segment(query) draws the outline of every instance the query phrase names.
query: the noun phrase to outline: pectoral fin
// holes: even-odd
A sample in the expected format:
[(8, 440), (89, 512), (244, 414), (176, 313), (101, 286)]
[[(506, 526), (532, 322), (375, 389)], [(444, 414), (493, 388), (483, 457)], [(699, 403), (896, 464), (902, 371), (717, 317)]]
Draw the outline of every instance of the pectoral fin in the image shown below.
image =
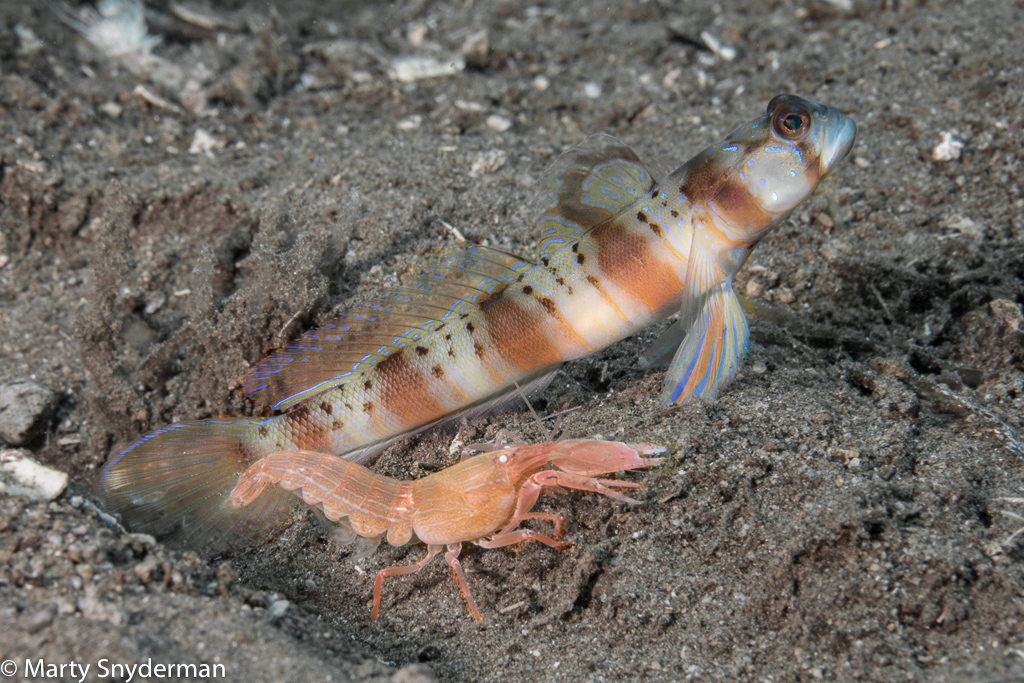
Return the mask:
[(695, 396), (710, 401), (731, 381), (749, 351), (750, 328), (731, 281), (716, 286), (702, 297), (703, 304), (676, 353), (669, 368), (661, 398), (662, 405), (683, 404)]
[(750, 330), (742, 305), (733, 287), (733, 279), (750, 250), (740, 243), (731, 243), (714, 225), (712, 216), (695, 213), (693, 237), (688, 259), (686, 280), (683, 291), (679, 320), (662, 335), (645, 355), (646, 362), (653, 365), (668, 355), (681, 332), (686, 332), (671, 362), (661, 398), (662, 406), (685, 403), (695, 396), (711, 401), (734, 376), (749, 351)]

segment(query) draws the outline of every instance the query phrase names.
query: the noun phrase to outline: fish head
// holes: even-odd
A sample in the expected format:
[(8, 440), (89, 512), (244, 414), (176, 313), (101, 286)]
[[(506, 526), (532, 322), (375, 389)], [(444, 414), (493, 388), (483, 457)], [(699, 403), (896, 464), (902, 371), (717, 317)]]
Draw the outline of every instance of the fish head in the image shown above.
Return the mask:
[(826, 176), (848, 155), (854, 143), (856, 127), (852, 119), (835, 108), (791, 95), (779, 95), (772, 99), (764, 114), (734, 131), (723, 141), (705, 150), (685, 171), (684, 194), (696, 204), (703, 204), (714, 213), (715, 220), (733, 242), (749, 248), (783, 220), (794, 208), (811, 195)]
[(847, 156), (855, 140), (856, 127), (852, 119), (835, 108), (792, 95), (779, 95), (771, 100), (764, 115), (729, 137), (745, 138), (747, 152), (737, 165), (737, 173), (765, 211), (777, 215), (786, 214), (808, 197), (835, 166)]

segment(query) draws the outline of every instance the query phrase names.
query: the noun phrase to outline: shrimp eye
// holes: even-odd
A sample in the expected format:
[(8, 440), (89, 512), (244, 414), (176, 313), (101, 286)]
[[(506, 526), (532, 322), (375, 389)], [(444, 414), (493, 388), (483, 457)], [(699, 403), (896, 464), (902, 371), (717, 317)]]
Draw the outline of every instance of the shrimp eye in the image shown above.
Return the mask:
[(798, 140), (806, 136), (810, 129), (811, 121), (810, 114), (806, 107), (798, 104), (793, 104), (779, 108), (772, 117), (772, 127), (776, 134), (787, 140)]

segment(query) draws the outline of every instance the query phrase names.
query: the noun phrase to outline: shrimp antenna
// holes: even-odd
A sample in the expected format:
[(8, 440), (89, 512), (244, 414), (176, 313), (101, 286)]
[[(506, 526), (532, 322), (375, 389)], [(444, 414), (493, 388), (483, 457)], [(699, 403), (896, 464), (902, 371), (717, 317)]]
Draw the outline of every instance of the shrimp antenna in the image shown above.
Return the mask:
[(527, 396), (520, 386), (517, 381), (513, 380), (516, 389), (523, 400), (534, 419), (537, 425), (544, 435), (547, 441), (550, 442), (554, 441), (553, 434), (546, 429), (543, 424), (543, 421), (533, 407)]

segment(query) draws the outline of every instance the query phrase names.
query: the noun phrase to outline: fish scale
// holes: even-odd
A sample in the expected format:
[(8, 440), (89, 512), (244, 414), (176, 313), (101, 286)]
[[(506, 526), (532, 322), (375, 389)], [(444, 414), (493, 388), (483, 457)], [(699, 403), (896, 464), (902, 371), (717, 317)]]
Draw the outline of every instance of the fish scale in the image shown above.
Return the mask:
[[(596, 136), (560, 157), (545, 177), (539, 205), (540, 257), (537, 261), (474, 244), (440, 254), (390, 294), (338, 318), (269, 354), (243, 377), (243, 393), (279, 415), (200, 422), (146, 436), (113, 457), (102, 473), (103, 498), (134, 529), (153, 532), (179, 531), (193, 545), (217, 545), (234, 534), (250, 535), (264, 525), (224, 502), (243, 469), (265, 456), (281, 450), (316, 450), (363, 462), (396, 438), (453, 417), (491, 408), (519, 386), (540, 387), (563, 362), (587, 356), (676, 312), (680, 318), (649, 349), (642, 360), (648, 368), (671, 358), (661, 399), (663, 406), (715, 397), (735, 375), (749, 348), (749, 327), (732, 282), (754, 246), (808, 196), (853, 146), (854, 122), (833, 108), (791, 96), (778, 96), (766, 111), (658, 182), (634, 152), (610, 136)], [(264, 518), (270, 524), (274, 509), (266, 506)]]

